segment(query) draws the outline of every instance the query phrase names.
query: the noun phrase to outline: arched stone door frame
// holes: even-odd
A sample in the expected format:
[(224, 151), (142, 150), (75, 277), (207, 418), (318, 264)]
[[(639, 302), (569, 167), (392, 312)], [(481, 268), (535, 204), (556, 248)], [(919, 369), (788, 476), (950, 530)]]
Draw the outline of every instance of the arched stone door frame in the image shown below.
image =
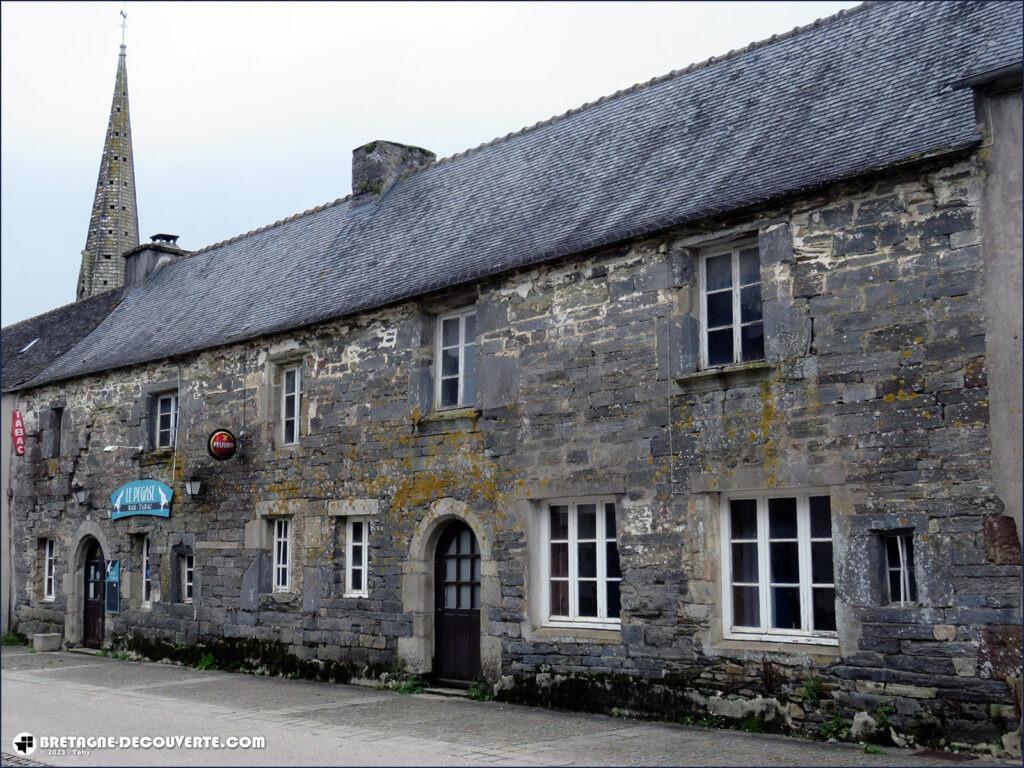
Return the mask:
[(468, 525), (476, 537), (481, 556), (480, 643), (481, 675), (488, 680), (497, 680), (501, 673), (501, 640), (490, 633), (489, 609), (500, 604), (500, 592), (497, 565), (493, 557), (490, 537), (480, 518), (462, 501), (446, 498), (434, 502), (418, 524), (410, 543), (408, 557), (403, 564), (402, 589), (403, 611), (412, 616), (413, 632), (412, 637), (399, 637), (398, 642), (399, 655), (411, 672), (424, 675), (432, 671), (434, 656), (434, 618), (435, 614), (434, 591), (434, 561), (437, 544), (443, 530), (449, 521), (460, 520)]
[(63, 580), (63, 590), (66, 597), (64, 640), (67, 645), (81, 645), (83, 638), (84, 589), (86, 556), (93, 540), (99, 543), (103, 557), (108, 559), (111, 551), (103, 531), (95, 522), (88, 521), (81, 524), (73, 537), (74, 545), (70, 548), (65, 576)]

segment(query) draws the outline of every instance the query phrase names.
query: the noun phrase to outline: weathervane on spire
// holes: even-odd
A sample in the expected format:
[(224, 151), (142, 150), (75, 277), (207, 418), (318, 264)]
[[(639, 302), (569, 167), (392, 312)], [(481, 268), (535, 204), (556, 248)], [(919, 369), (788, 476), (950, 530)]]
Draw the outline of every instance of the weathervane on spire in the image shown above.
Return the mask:
[(123, 4), (122, 10), (120, 12), (121, 19), (122, 39), (121, 44), (122, 50), (125, 46), (125, 32), (127, 28), (127, 17), (126, 4), (127, 6), (126, 0)]

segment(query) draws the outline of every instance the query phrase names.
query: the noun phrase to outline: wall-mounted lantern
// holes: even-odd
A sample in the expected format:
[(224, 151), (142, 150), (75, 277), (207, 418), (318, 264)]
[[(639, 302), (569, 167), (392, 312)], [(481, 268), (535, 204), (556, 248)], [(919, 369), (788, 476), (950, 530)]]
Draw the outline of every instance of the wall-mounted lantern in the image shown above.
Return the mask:
[(82, 485), (75, 484), (72, 489), (73, 494), (77, 503), (83, 506), (88, 502), (89, 496), (89, 491), (81, 486)]
[(196, 498), (201, 493), (202, 487), (202, 482), (201, 478), (195, 476), (191, 476), (185, 479), (184, 484), (187, 495), (191, 498)]

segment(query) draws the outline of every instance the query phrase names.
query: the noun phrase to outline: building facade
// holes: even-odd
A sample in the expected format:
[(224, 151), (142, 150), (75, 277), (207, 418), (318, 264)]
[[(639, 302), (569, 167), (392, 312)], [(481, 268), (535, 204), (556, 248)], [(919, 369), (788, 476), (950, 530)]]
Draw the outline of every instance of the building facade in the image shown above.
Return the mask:
[[(811, 731), (867, 711), (894, 740), (949, 741), (1011, 752), (1020, 724), (1021, 620), (1019, 454), (996, 438), (997, 424), (1019, 412), (1020, 370), (995, 362), (1020, 325), (1020, 287), (1005, 302), (991, 270), (1019, 268), (1020, 206), (1010, 196), (1020, 144), (1019, 52), (999, 47), (1021, 20), (1011, 5), (866, 6), (766, 44), (630, 91), (459, 157), (437, 162), (423, 150), (378, 141), (354, 151), (355, 196), (192, 254), (160, 242), (127, 252), (124, 300), (87, 337), (17, 392), (28, 430), (28, 453), (13, 471), (16, 616), (22, 632), (61, 631), (67, 644), (192, 646), (227, 640), (267, 645), (312, 666), (379, 671), (395, 664), (442, 679), (487, 680), (508, 700), (759, 720), (772, 728)], [(763, 74), (775, 59), (812, 63), (832, 38), (847, 41), (828, 65), (872, 55), (859, 38), (891, 27), (894, 41), (910, 26), (921, 36), (903, 54), (927, 58), (939, 39), (956, 66), (929, 70), (953, 93), (944, 145), (932, 134), (938, 89), (922, 88), (922, 129), (885, 162), (863, 150), (861, 169), (800, 180), (787, 192), (718, 202), (667, 225), (621, 229), (615, 218), (576, 217), (575, 230), (540, 203), (526, 229), (475, 258), (501, 215), (466, 235), (445, 212), (444, 191), (483, 207), (467, 176), (505, 187), (513, 181), (480, 171), (515, 163), (516, 148), (534, 141), (558, 149), (624, 122), (678, 115), (672, 88), (725, 88), (732, 67)], [(381, 222), (429, 204), (452, 262), (437, 261), (425, 223), (398, 233)], [(616, 216), (642, 220), (661, 199), (649, 188), (637, 199), (620, 196)], [(173, 492), (148, 514), (133, 514), (135, 480)], [(238, 453), (220, 461), (208, 445), (218, 429), (234, 433)], [(991, 33), (983, 53), (1018, 57), (968, 67), (981, 28)], [(269, 276), (260, 259), (293, 260), (303, 269)], [(864, 121), (877, 118), (877, 89), (866, 87)], [(721, 196), (738, 183), (727, 172), (707, 182)], [(216, 306), (181, 312), (185, 295)], [(530, 190), (541, 201), (562, 199), (550, 189)], [(562, 169), (569, 188), (588, 183)]]

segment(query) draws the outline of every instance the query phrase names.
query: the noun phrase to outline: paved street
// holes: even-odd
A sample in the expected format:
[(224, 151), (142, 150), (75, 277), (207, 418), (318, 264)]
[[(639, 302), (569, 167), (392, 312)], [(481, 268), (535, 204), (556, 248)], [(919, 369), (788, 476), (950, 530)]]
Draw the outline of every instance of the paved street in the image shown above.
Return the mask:
[(853, 746), (824, 744), (794, 739), (577, 714), (422, 694), (407, 696), (355, 686), (258, 677), (148, 663), (137, 663), (73, 653), (34, 654), (23, 648), (2, 649), (2, 747), (6, 764), (15, 735), (25, 732), (38, 736), (264, 736), (267, 744), (263, 750), (147, 750), (137, 749), (93, 750), (90, 755), (57, 755), (38, 748), (29, 760), (46, 765), (232, 765), (468, 765), (475, 764), (556, 765), (909, 765), (949, 765), (946, 761), (930, 761), (896, 749), (872, 756)]

